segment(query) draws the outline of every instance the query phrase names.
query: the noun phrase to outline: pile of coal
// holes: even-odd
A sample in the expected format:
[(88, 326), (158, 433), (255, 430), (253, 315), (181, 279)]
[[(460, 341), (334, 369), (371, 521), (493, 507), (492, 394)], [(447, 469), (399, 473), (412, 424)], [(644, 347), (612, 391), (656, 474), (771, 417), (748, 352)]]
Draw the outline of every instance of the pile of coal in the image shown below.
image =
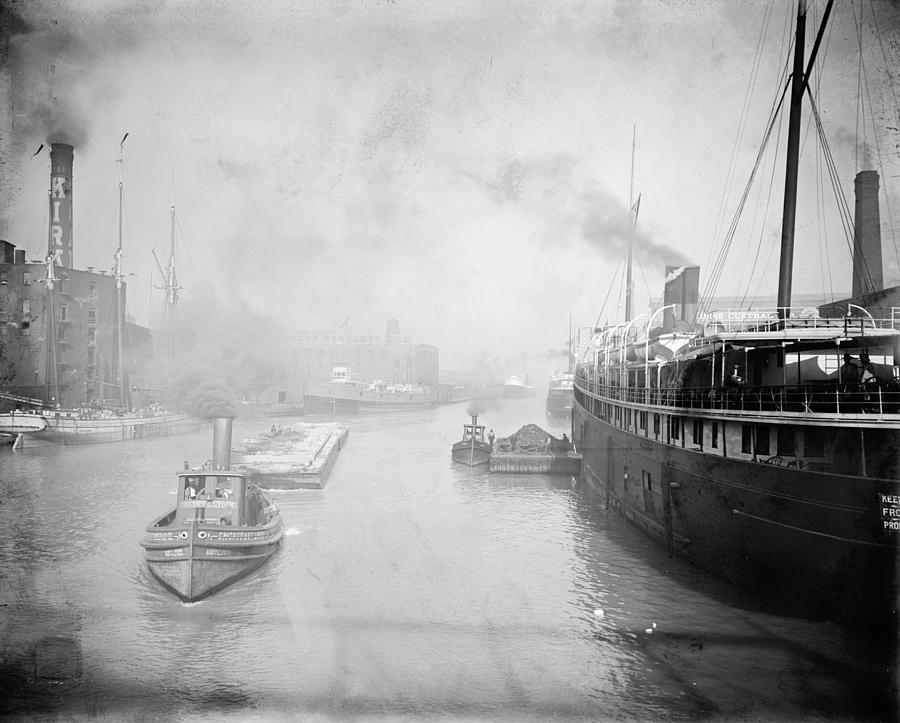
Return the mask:
[(529, 424), (522, 427), (516, 432), (508, 437), (498, 438), (495, 442), (494, 449), (495, 453), (524, 454), (564, 454), (572, 449), (568, 437), (556, 438), (535, 424)]

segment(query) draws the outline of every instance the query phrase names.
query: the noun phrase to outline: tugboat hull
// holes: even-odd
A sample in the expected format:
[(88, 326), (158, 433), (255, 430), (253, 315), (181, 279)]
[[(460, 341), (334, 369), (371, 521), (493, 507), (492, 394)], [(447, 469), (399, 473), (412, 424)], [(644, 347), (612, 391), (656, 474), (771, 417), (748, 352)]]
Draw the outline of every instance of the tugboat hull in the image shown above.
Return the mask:
[(452, 449), (452, 459), (455, 462), (472, 466), (486, 465), (490, 462), (491, 452), (490, 445), (472, 445), (466, 442), (455, 443)]
[[(228, 586), (254, 571), (264, 564), (278, 548), (283, 535), (283, 525), (279, 519), (267, 529), (258, 531), (194, 529), (192, 539), (185, 540), (186, 544), (154, 544), (152, 538), (155, 528), (151, 526), (148, 530), (149, 539), (144, 542), (148, 567), (153, 575), (161, 584), (186, 602), (198, 601)], [(232, 541), (220, 539), (220, 535), (257, 536), (259, 532), (265, 532), (264, 544), (249, 545), (243, 540)]]

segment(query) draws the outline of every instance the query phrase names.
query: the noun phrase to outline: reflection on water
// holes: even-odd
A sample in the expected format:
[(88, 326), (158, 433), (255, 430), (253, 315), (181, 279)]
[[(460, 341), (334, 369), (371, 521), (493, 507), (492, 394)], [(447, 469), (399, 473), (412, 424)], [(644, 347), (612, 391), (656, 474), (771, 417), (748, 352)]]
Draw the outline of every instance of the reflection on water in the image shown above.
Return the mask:
[[(464, 404), (416, 412), (348, 419), (352, 433), (325, 489), (274, 493), (288, 531), (282, 549), (255, 575), (200, 603), (185, 606), (155, 583), (143, 563), (139, 542), (144, 526), (174, 502), (175, 473), (186, 459), (198, 462), (211, 457), (211, 432), (118, 445), (0, 452), (0, 568), (3, 713), (106, 718), (134, 717), (219, 719), (225, 713), (264, 719), (278, 716), (507, 719), (587, 718), (637, 720), (720, 718), (887, 718), (893, 701), (892, 678), (862, 642), (833, 626), (761, 613), (737, 591), (675, 560), (598, 506), (570, 478), (478, 472), (451, 464), (450, 448), (467, 420)], [(566, 420), (545, 421), (540, 399), (505, 401), (480, 416), (501, 437), (532, 421), (558, 435), (568, 431)], [(235, 437), (251, 436), (272, 422), (237, 419)]]

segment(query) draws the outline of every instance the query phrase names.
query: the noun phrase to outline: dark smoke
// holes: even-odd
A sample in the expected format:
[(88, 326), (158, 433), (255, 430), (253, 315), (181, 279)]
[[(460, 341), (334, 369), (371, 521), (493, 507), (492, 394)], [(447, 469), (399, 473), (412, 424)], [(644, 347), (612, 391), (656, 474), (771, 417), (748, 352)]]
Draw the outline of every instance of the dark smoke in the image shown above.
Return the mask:
[[(182, 371), (174, 381), (174, 402), (189, 406), (189, 411), (200, 416), (234, 416), (234, 405), (241, 396), (251, 397), (260, 391), (274, 387), (287, 388), (287, 371), (284, 360), (284, 351), (280, 344), (283, 334), (269, 320), (249, 311), (241, 298), (223, 299), (213, 286), (203, 282), (179, 307), (179, 338), (190, 340), (189, 347), (176, 349), (177, 368)], [(155, 337), (165, 338), (162, 330), (156, 330)]]
[(617, 260), (625, 258), (630, 242), (644, 264), (653, 265), (655, 261), (661, 267), (666, 265), (679, 266), (692, 265), (688, 257), (679, 250), (655, 241), (642, 229), (639, 217), (636, 227), (631, 212), (607, 193), (594, 192), (584, 195), (584, 216), (581, 228), (582, 237), (592, 246), (609, 258)]
[(861, 139), (853, 132), (844, 127), (838, 127), (836, 132), (832, 133), (831, 137), (834, 143), (839, 146), (845, 148), (854, 153), (858, 166), (857, 170), (871, 170), (875, 168), (872, 151), (869, 145)]
[(206, 382), (195, 388), (188, 393), (186, 401), (187, 411), (203, 419), (208, 419), (220, 417), (228, 417), (232, 418), (236, 416), (236, 410), (233, 401), (233, 393), (224, 386), (214, 382)]
[(488, 404), (483, 401), (472, 401), (467, 405), (466, 412), (468, 416), (479, 416), (488, 411)]
[(81, 89), (85, 62), (92, 60), (92, 51), (85, 41), (57, 22), (55, 18), (43, 16), (16, 24), (16, 32), (9, 37), (9, 67), (11, 74), (16, 140), (27, 143), (35, 141), (50, 143), (65, 143), (78, 147), (86, 146), (90, 139), (90, 123), (82, 105), (85, 101)]

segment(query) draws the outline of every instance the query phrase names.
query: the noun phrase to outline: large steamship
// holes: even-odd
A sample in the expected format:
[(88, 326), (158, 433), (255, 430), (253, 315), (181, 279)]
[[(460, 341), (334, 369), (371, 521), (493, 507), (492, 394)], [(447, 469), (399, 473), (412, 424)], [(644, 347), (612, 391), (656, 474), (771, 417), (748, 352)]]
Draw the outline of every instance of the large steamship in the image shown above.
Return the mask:
[[(574, 444), (583, 457), (583, 479), (603, 501), (673, 552), (753, 592), (757, 603), (776, 603), (779, 610), (838, 620), (849, 625), (876, 629), (889, 638), (896, 633), (898, 539), (900, 524), (900, 383), (900, 329), (895, 308), (863, 309), (849, 302), (827, 310), (791, 308), (790, 281), (795, 197), (786, 192), (781, 273), (777, 309), (704, 313), (699, 302), (699, 267), (668, 268), (663, 306), (652, 313), (595, 331), (577, 366), (572, 431)], [(857, 177), (855, 264), (867, 265), (869, 278), (880, 265), (880, 244), (864, 241), (878, 226), (877, 173), (863, 170)], [(800, 0), (792, 97), (787, 189), (796, 178), (800, 104), (805, 89), (803, 71), (805, 3)], [(864, 382), (840, 363), (846, 360), (859, 372), (872, 372), (877, 381)], [(877, 249), (878, 259), (860, 260), (866, 244)], [(854, 300), (885, 297), (870, 288)]]

